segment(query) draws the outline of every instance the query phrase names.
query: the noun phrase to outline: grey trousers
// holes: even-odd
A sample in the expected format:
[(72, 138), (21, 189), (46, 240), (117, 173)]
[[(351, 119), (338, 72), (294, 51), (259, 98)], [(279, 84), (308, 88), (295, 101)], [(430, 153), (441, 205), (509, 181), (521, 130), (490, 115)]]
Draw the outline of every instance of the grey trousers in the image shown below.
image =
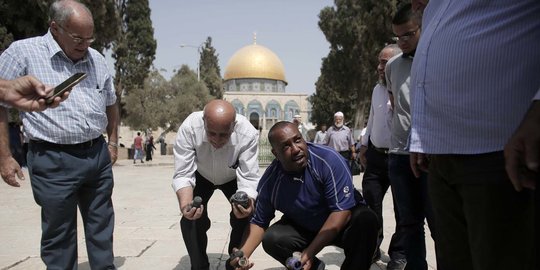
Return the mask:
[(114, 265), (113, 244), (114, 212), (111, 198), (113, 187), (113, 178), (111, 162), (107, 145), (102, 137), (89, 144), (67, 146), (48, 143), (31, 141), (28, 154), (28, 166), (34, 198), (37, 204), (41, 206), (42, 233), (41, 246), (41, 257), (48, 269), (77, 269), (77, 205), (83, 220), (89, 261), (91, 269), (116, 269)]

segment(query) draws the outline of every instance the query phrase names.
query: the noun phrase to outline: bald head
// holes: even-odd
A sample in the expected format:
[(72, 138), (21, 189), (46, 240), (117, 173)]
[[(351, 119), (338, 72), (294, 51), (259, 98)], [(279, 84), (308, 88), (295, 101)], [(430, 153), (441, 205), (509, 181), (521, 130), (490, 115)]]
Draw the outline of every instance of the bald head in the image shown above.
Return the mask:
[(61, 0), (53, 3), (50, 8), (50, 30), (55, 40), (65, 53), (72, 61), (77, 62), (86, 56), (90, 44), (95, 40), (94, 33), (94, 24), (92, 15), (89, 9), (81, 3), (71, 0)]
[(225, 123), (231, 124), (235, 121), (236, 113), (234, 108), (229, 102), (222, 100), (212, 100), (205, 106), (204, 110), (204, 114), (205, 120), (215, 121)]
[(229, 102), (222, 100), (213, 100), (206, 105), (203, 112), (203, 117), (205, 125), (205, 129), (208, 140), (215, 148), (221, 148), (228, 142), (236, 124), (236, 113), (234, 107)]
[(56, 1), (51, 5), (49, 12), (50, 21), (54, 21), (63, 25), (67, 23), (70, 18), (74, 18), (79, 20), (83, 20), (89, 23), (93, 23), (93, 18), (91, 13), (89, 9), (83, 4), (76, 1), (70, 0), (62, 0)]

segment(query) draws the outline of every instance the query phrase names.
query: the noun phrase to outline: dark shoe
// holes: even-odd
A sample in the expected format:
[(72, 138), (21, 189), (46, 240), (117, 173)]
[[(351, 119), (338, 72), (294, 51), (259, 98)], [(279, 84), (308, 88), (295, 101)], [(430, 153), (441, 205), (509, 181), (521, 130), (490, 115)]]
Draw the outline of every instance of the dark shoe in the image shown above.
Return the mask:
[(381, 259), (381, 253), (380, 249), (377, 249), (377, 250), (374, 255), (372, 259), (372, 264), (375, 263)]
[(313, 265), (312, 269), (319, 270), (325, 270), (325, 263), (319, 259), (315, 257), (315, 260), (313, 261)]
[(406, 266), (407, 263), (405, 259), (400, 259), (396, 260), (391, 260), (387, 265), (387, 270), (404, 270)]
[(133, 164), (137, 163), (135, 162), (137, 161), (133, 160)]
[(142, 161), (141, 159), (141, 163), (144, 163), (143, 159)]

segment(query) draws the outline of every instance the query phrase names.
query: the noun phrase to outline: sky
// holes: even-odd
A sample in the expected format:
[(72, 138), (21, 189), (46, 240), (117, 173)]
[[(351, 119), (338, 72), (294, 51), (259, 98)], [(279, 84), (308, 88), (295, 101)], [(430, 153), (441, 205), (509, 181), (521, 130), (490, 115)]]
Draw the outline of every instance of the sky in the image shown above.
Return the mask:
[(175, 70), (185, 63), (196, 72), (199, 55), (196, 48), (188, 47), (180, 47), (181, 43), (198, 47), (210, 36), (217, 54), (222, 76), (229, 60), (235, 52), (245, 46), (253, 44), (253, 37), (256, 32), (257, 44), (267, 47), (279, 57), (284, 66), (286, 78), (288, 82), (286, 92), (311, 94), (315, 92), (315, 83), (319, 77), (322, 59), (329, 53), (329, 45), (318, 26), (318, 15), (325, 6), (333, 6), (333, 0), (150, 0), (151, 15), (157, 47), (154, 65), (169, 80)]

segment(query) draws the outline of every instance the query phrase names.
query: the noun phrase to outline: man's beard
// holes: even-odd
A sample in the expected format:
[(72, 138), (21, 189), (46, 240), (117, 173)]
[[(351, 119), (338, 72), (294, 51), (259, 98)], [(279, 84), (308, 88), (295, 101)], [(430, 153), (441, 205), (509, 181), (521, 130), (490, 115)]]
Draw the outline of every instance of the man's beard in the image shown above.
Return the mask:
[(378, 83), (383, 86), (386, 86), (386, 81), (383, 77), (382, 79), (380, 78), (379, 78)]
[(334, 125), (338, 128), (341, 128), (343, 125), (343, 123), (338, 123), (340, 124), (335, 123)]

